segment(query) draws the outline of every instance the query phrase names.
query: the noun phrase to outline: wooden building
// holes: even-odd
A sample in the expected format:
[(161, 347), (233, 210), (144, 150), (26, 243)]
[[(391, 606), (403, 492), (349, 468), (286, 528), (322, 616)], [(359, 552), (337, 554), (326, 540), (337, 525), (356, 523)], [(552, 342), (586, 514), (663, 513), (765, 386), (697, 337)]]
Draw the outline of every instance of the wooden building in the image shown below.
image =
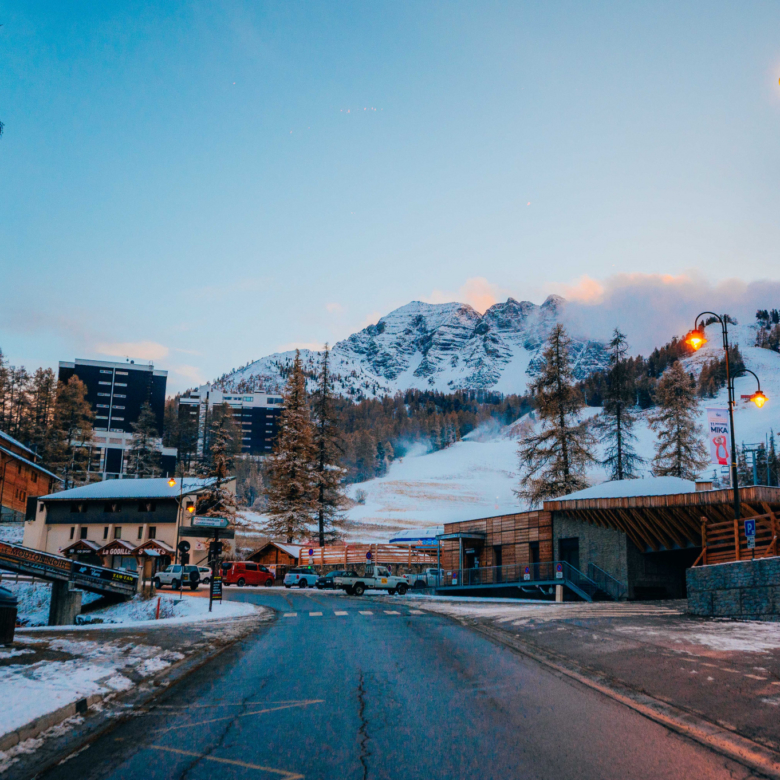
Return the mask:
[(25, 518), (29, 499), (52, 492), (59, 481), (57, 476), (43, 467), (38, 456), (31, 450), (7, 434), (0, 432), (0, 516), (2, 520), (22, 522)]
[(289, 543), (268, 541), (248, 556), (248, 560), (266, 566), (274, 575), (276, 579), (282, 579), (287, 571), (291, 568), (298, 566), (302, 546)]
[(549, 511), (529, 511), (519, 513), (445, 524), (444, 533), (441, 537), (441, 567), (446, 570), (473, 569), (476, 564), (479, 568), (504, 567), (519, 564), (547, 562), (553, 560), (552, 535), (552, 517)]

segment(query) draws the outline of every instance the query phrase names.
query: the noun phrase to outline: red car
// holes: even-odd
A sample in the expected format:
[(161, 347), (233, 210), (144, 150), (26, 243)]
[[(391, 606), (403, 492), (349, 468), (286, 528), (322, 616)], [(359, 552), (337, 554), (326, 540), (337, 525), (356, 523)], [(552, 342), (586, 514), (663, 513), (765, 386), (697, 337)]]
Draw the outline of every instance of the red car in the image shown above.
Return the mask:
[(223, 582), (226, 586), (235, 584), (242, 588), (246, 585), (255, 586), (271, 586), (274, 582), (274, 575), (264, 566), (251, 562), (222, 562)]

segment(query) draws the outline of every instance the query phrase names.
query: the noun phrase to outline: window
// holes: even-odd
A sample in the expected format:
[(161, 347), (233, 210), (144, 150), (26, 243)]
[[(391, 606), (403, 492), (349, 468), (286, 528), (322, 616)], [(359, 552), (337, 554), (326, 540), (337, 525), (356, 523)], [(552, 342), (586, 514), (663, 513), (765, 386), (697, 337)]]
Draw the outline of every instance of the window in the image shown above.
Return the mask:
[[(107, 420), (109, 416), (105, 415), (96, 415), (96, 419), (101, 420)], [(106, 429), (101, 429), (104, 430)]]
[(117, 513), (121, 511), (121, 506), (117, 503), (108, 503), (104, 505), (104, 513)]
[(38, 481), (38, 474), (37, 472), (33, 472), (31, 478), (33, 483), (37, 483)]
[(249, 563), (249, 562), (245, 564), (245, 569), (248, 571), (257, 571), (258, 569), (257, 564), (255, 563)]
[(122, 531), (121, 526), (116, 526), (114, 529), (114, 539), (121, 539), (122, 536), (121, 531)]
[(156, 537), (156, 527), (150, 525), (149, 530), (149, 539), (155, 539)]
[(103, 538), (104, 540), (108, 539), (109, 529), (109, 528), (107, 525), (103, 530)]
[(75, 532), (75, 528), (73, 525), (70, 529), (70, 539), (72, 540), (74, 537)]
[(114, 406), (113, 408), (117, 410), (124, 410), (125, 408), (125, 406), (121, 406), (115, 405)]
[(113, 421), (124, 421), (124, 418), (122, 417), (118, 417), (114, 416), (113, 419)]
[(116, 382), (115, 385), (115, 387), (127, 387), (127, 385), (126, 383), (122, 383)]
[(112, 370), (105, 370), (101, 369), (100, 372), (102, 374), (111, 374), (113, 373)]
[(141, 540), (143, 537), (143, 526), (139, 526), (138, 528), (138, 532), (137, 539)]
[(114, 392), (114, 396), (115, 400), (117, 398), (126, 399), (126, 395), (115, 393)]
[(17, 473), (21, 474), (22, 472), (22, 465), (21, 463), (17, 463), (16, 465), (17, 469)]
[(107, 404), (96, 404), (96, 407), (100, 409), (109, 409), (111, 405)]
[(87, 536), (88, 530), (85, 526), (80, 529), (80, 539), (87, 539)]
[(97, 395), (99, 397), (111, 397), (111, 393), (102, 392), (98, 392)]
[(156, 510), (156, 506), (155, 502), (149, 501), (140, 501), (138, 507), (138, 512), (151, 512)]
[(82, 503), (71, 503), (70, 508), (70, 513), (86, 513), (86, 505)]
[(129, 372), (125, 371), (118, 370), (115, 372), (117, 376), (118, 375), (127, 376)]
[(112, 382), (106, 381), (99, 381), (99, 385), (106, 385), (111, 386)]

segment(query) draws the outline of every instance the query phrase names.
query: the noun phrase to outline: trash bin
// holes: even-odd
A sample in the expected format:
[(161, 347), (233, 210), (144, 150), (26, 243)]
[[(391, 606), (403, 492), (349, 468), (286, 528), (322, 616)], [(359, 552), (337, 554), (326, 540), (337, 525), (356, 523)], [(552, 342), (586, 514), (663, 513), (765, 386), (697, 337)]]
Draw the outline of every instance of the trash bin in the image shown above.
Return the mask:
[(0, 645), (10, 645), (13, 643), (16, 619), (17, 615), (17, 597), (10, 590), (0, 587)]

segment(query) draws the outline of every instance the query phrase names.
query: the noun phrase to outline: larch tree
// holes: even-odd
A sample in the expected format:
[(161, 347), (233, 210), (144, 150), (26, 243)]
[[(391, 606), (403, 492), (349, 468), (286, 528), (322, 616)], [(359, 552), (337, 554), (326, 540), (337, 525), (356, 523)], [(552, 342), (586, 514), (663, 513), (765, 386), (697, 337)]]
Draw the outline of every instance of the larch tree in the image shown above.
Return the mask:
[(685, 371), (681, 363), (677, 360), (665, 373), (658, 383), (655, 398), (658, 409), (649, 418), (651, 428), (656, 432), (658, 437), (651, 470), (655, 476), (674, 476), (691, 480), (696, 478), (708, 463), (709, 457), (698, 422), (698, 404), (695, 379)]
[(88, 388), (78, 377), (72, 376), (67, 383), (58, 383), (52, 434), (52, 452), (49, 462), (50, 466), (62, 476), (65, 489), (88, 480), (91, 455), (90, 450), (93, 434), (93, 414), (89, 403), (86, 398)]
[(340, 465), (341, 451), (339, 431), (336, 425), (333, 404), (333, 391), (329, 360), (329, 350), (326, 344), (321, 357), (317, 380), (317, 386), (313, 399), (314, 425), (314, 476), (316, 487), (316, 509), (318, 537), (320, 546), (339, 537), (346, 505), (346, 499), (343, 485), (345, 472)]
[(538, 431), (531, 430), (521, 436), (518, 451), (521, 479), (516, 495), (533, 506), (545, 500), (570, 493), (588, 486), (584, 468), (594, 459), (591, 453), (594, 443), (594, 438), (585, 422), (578, 419), (585, 400), (579, 390), (575, 387), (570, 358), (570, 339), (562, 325), (558, 324), (552, 329), (543, 354), (543, 366), (530, 386), (535, 399), (537, 416), (541, 424)]
[(594, 427), (601, 442), (605, 447), (605, 456), (602, 463), (608, 470), (610, 480), (620, 480), (637, 478), (639, 469), (644, 461), (637, 453), (633, 443), (638, 439), (633, 431), (636, 419), (633, 409), (635, 402), (635, 391), (632, 373), (627, 359), (628, 345), (625, 335), (617, 327), (610, 342), (610, 365), (607, 373), (601, 413), (595, 421)]
[(294, 362), (288, 374), (286, 387), (283, 396), (284, 407), (280, 419), (280, 427), (269, 462), (269, 483), (266, 489), (268, 522), (265, 530), (273, 537), (281, 537), (290, 542), (309, 534), (309, 526), (317, 510), (317, 481), (314, 468), (315, 458), (314, 434), (309, 412), (304, 375), (301, 364), (300, 354), (297, 350)]
[(131, 423), (133, 433), (129, 450), (127, 456), (126, 472), (137, 477), (156, 477), (161, 473), (161, 463), (160, 452), (157, 446), (159, 435), (157, 428), (157, 419), (148, 401), (141, 406), (138, 419), (135, 423)]

